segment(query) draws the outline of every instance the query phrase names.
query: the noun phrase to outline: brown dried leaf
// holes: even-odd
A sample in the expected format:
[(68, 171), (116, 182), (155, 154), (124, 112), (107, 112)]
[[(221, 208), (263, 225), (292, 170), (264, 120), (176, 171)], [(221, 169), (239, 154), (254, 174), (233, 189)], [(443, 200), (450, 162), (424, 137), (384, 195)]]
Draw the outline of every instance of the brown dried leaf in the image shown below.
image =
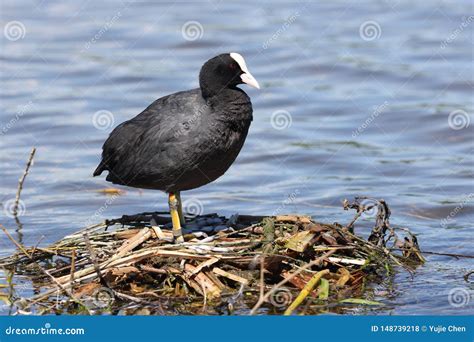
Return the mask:
[(101, 287), (102, 286), (98, 283), (87, 283), (89, 284), (85, 284), (80, 287), (75, 291), (74, 292), (74, 296), (78, 298), (80, 298), (84, 296), (88, 296), (92, 295), (95, 290)]
[(147, 288), (143, 286), (141, 286), (135, 283), (130, 283), (130, 290), (135, 294), (141, 293), (147, 291)]

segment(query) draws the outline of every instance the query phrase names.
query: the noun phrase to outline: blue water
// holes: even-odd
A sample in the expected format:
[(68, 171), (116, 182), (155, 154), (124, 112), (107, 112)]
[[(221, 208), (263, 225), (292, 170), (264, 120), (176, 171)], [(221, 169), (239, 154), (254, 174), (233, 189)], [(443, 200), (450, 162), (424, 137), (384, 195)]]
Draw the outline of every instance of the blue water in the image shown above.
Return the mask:
[[(474, 8), (471, 1), (447, 1), (281, 2), (170, 2), (18, 1), (1, 2), (1, 25), (0, 176), (0, 199), (5, 208), (0, 222), (25, 244), (50, 243), (90, 222), (146, 211), (167, 209), (166, 194), (124, 188), (125, 194), (113, 198), (97, 191), (112, 185), (91, 175), (98, 162), (102, 144), (113, 127), (137, 114), (155, 99), (172, 92), (196, 87), (199, 69), (206, 60), (222, 52), (240, 52), (263, 89), (242, 88), (252, 97), (254, 118), (246, 144), (234, 165), (222, 178), (204, 187), (183, 193), (183, 200), (207, 213), (242, 214), (304, 213), (326, 222), (348, 222), (353, 214), (342, 210), (342, 199), (362, 195), (386, 199), (392, 209), (391, 224), (409, 228), (417, 234), (423, 250), (448, 253), (472, 254), (474, 213), (473, 150), (474, 146), (473, 45)], [(472, 259), (427, 255), (427, 262), (412, 277), (402, 270), (396, 275), (394, 290), (382, 297), (389, 305), (372, 313), (395, 314), (464, 314), (474, 312), (472, 295), (465, 305), (453, 306), (448, 301), (450, 291), (459, 287), (473, 293), (474, 285), (462, 276), (474, 268)], [(38, 150), (22, 194), (21, 230), (9, 215), (9, 207), (32, 146)], [(0, 239), (0, 256), (13, 252), (12, 244), (2, 235)], [(367, 218), (355, 230), (366, 235), (371, 222)]]

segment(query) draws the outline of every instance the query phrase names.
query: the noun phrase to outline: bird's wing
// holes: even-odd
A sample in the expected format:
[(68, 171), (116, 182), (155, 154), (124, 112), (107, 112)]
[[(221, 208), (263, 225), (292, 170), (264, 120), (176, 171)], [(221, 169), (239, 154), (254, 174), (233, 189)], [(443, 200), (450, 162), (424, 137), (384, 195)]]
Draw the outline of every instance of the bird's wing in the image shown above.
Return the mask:
[[(121, 124), (114, 129), (103, 146), (102, 160), (93, 175), (98, 175), (105, 170), (110, 171), (107, 179), (113, 182), (126, 185), (141, 178), (155, 177), (159, 174), (161, 169), (170, 171), (181, 156), (173, 155), (174, 145), (183, 143), (181, 137), (187, 134), (194, 120), (200, 120), (200, 111), (207, 110), (205, 102), (202, 97), (198, 88), (193, 90), (176, 93), (158, 99), (137, 116)], [(155, 163), (159, 159), (159, 164)]]

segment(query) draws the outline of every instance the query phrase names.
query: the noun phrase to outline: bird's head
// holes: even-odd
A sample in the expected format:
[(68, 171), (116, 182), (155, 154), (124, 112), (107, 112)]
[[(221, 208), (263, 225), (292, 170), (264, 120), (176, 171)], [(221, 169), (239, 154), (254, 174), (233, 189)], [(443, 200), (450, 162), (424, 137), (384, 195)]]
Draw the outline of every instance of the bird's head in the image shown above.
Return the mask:
[(218, 94), (221, 91), (226, 88), (233, 88), (240, 84), (246, 84), (254, 88), (261, 89), (257, 81), (249, 71), (243, 56), (234, 52), (219, 55), (207, 61), (201, 69), (199, 79), (201, 88), (210, 96)]

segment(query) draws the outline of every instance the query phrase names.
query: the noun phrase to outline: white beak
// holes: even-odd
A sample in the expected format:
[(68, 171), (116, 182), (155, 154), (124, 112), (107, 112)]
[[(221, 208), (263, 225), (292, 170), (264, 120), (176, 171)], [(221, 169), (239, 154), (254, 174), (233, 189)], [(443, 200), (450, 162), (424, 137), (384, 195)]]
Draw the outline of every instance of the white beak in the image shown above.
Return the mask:
[(241, 76), (242, 81), (250, 86), (251, 86), (255, 88), (260, 89), (259, 83), (257, 81), (249, 72), (245, 72), (247, 73), (243, 73)]
[(247, 67), (244, 59), (243, 56), (237, 53), (230, 53), (231, 58), (233, 58), (238, 64), (243, 72), (244, 73), (240, 76), (242, 81), (246, 84), (255, 88), (260, 89), (260, 87), (257, 81), (249, 71)]

